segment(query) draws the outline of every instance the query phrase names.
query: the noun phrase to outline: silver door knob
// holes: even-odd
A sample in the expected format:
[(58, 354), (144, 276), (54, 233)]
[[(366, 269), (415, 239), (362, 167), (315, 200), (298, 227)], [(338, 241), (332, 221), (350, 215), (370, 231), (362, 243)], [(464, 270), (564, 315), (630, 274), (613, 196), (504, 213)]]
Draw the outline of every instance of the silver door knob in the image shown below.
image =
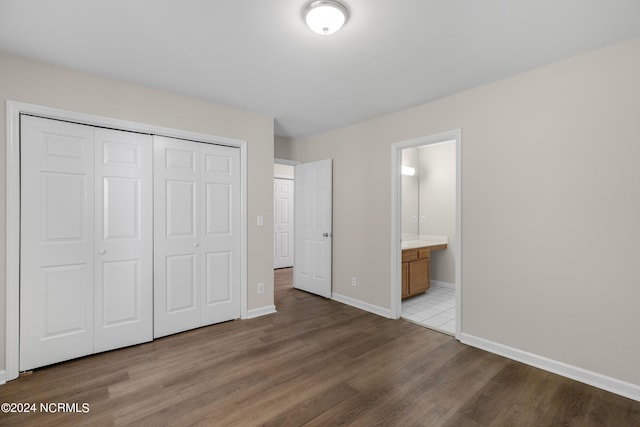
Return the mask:
[(323, 233), (324, 238), (325, 237), (329, 237), (329, 233), (328, 232), (324, 232), (326, 233)]

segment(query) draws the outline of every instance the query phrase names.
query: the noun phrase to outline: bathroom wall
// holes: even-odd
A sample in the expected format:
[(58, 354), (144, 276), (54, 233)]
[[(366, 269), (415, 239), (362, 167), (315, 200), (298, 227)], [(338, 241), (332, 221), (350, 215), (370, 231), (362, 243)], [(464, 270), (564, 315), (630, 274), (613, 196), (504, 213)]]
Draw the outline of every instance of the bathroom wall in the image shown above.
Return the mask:
[[(402, 235), (406, 236), (419, 235), (419, 225), (418, 221), (419, 215), (419, 177), (417, 172), (415, 176), (408, 176), (402, 175), (402, 210), (401, 217)], [(418, 148), (407, 148), (402, 151), (402, 165), (412, 167), (418, 169)]]
[(443, 235), (448, 237), (449, 242), (447, 250), (431, 251), (431, 280), (455, 284), (455, 245), (456, 229), (455, 225), (456, 215), (456, 163), (455, 142), (436, 144), (418, 148), (418, 163), (417, 174), (419, 182), (419, 235)]

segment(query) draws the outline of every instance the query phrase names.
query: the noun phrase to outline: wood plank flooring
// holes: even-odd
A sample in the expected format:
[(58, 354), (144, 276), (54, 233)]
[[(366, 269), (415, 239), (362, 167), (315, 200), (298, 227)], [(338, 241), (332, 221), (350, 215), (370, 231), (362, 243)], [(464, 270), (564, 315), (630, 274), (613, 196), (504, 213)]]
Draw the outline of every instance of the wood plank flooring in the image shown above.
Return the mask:
[(450, 337), (401, 320), (390, 320), (291, 288), (291, 269), (276, 270), (276, 304), (278, 313), (250, 320), (228, 322), (167, 337), (149, 343), (87, 357), (40, 369), (0, 387), (0, 402), (27, 403), (89, 403), (89, 413), (0, 413), (0, 425), (23, 426), (108, 426), (112, 425), (151, 426), (323, 426), (344, 425), (367, 426), (640, 426), (640, 403), (461, 344)]

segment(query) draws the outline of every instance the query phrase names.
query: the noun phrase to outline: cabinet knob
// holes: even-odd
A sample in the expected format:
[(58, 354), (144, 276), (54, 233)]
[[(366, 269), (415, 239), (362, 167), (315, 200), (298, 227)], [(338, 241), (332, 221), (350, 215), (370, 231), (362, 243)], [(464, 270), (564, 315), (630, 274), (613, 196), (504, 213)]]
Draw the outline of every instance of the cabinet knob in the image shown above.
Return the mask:
[(199, 243), (194, 243), (193, 246), (195, 247), (199, 247)]
[(99, 252), (100, 255), (102, 255), (106, 254), (106, 250), (104, 249), (100, 249)]

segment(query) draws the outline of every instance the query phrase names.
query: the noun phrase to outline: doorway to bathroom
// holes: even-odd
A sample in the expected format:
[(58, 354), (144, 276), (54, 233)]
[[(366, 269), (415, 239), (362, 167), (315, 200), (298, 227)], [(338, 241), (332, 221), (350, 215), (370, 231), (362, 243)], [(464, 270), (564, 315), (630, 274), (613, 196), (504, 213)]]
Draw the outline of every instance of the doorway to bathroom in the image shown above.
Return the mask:
[(396, 315), (414, 323), (451, 335), (458, 336), (461, 330), (460, 281), (460, 134), (457, 130), (392, 145), (392, 169), (393, 175), (392, 200), (392, 279), (392, 307)]

